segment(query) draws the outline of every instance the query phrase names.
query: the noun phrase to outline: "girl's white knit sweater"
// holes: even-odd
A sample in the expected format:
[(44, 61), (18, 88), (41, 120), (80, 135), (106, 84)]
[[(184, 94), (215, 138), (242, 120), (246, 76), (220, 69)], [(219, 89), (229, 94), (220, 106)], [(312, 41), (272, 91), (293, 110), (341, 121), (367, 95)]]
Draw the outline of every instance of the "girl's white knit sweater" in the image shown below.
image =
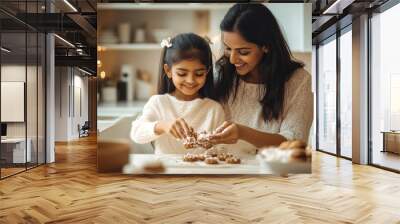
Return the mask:
[(158, 121), (172, 121), (182, 117), (189, 126), (193, 127), (196, 132), (206, 131), (211, 132), (213, 131), (225, 121), (224, 111), (221, 105), (217, 102), (207, 98), (198, 98), (191, 101), (182, 101), (169, 94), (165, 94), (163, 95), (155, 95), (151, 97), (144, 107), (142, 115), (137, 118), (132, 124), (131, 133), (132, 140), (140, 144), (148, 143), (154, 141), (155, 150), (155, 154), (182, 154), (188, 152), (188, 150), (184, 148), (182, 142), (175, 139), (172, 135), (168, 134), (157, 135), (154, 131), (155, 125)]

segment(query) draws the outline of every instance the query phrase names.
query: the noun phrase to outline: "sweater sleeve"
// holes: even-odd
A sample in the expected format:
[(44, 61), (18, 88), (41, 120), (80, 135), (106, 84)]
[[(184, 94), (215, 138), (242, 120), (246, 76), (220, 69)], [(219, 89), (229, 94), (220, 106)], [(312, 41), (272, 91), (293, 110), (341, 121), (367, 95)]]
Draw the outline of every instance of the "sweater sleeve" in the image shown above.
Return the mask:
[(142, 144), (148, 143), (157, 139), (161, 135), (157, 135), (154, 131), (155, 126), (159, 119), (160, 119), (159, 114), (157, 108), (157, 101), (156, 96), (152, 96), (146, 104), (143, 109), (143, 111), (141, 115), (136, 120), (132, 122), (131, 132), (130, 135), (132, 140), (137, 143)]
[(309, 132), (312, 124), (313, 116), (313, 94), (311, 88), (311, 75), (304, 70), (300, 70), (300, 74), (295, 74), (297, 77), (287, 83), (287, 89), (285, 102), (284, 107), (284, 116), (282, 121), (280, 130), (279, 134), (283, 136), (288, 140), (298, 139), (308, 143)]
[(225, 119), (224, 117), (224, 119), (228, 121), (231, 120), (232, 120), (230, 108), (228, 105), (228, 102), (225, 102), (221, 104), (224, 114)]
[(212, 130), (214, 130), (220, 126), (224, 122), (226, 118), (225, 113), (225, 111), (222, 106), (218, 103), (216, 103), (215, 106), (215, 108), (212, 120), (212, 124), (211, 126)]

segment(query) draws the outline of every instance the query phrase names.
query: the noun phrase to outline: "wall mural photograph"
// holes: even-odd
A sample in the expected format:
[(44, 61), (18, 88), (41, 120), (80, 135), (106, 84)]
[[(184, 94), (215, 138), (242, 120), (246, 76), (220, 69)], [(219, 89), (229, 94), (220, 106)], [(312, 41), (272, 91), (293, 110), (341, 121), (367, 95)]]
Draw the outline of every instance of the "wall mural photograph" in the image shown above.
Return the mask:
[(256, 4), (208, 4), (204, 3), (194, 4), (187, 3), (177, 4), (136, 4), (98, 3), (98, 61), (99, 83), (98, 122), (99, 132), (98, 145), (100, 154), (98, 166), (106, 170), (113, 165), (109, 164), (110, 148), (119, 148), (128, 155), (125, 160), (119, 157), (121, 163), (125, 163), (123, 172), (129, 174), (154, 173), (177, 174), (268, 174), (311, 173), (311, 141), (310, 134), (313, 117), (313, 96), (311, 78), (311, 4), (284, 4), (280, 3)]

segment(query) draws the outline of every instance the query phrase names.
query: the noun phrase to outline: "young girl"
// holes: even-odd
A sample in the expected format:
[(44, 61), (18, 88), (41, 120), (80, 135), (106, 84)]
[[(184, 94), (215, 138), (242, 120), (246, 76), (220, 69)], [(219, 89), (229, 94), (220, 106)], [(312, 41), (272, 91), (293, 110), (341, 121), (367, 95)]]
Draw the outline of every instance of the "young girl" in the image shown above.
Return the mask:
[(140, 144), (148, 143), (154, 141), (155, 153), (180, 154), (192, 151), (185, 148), (182, 141), (191, 135), (191, 133), (205, 131), (210, 133), (223, 123), (225, 118), (222, 106), (212, 99), (214, 95), (212, 59), (212, 54), (208, 42), (198, 35), (191, 33), (184, 33), (162, 42), (163, 49), (160, 68), (160, 73), (158, 89), (158, 95), (152, 96), (144, 107), (142, 115), (132, 123), (131, 136), (132, 140)]

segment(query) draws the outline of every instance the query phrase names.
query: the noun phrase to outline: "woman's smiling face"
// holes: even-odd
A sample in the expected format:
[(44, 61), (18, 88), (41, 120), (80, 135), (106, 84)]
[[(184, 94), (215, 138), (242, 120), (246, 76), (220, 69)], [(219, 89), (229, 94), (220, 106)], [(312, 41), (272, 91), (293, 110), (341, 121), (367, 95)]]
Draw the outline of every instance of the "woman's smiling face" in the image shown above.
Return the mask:
[(265, 47), (261, 48), (257, 45), (253, 43), (247, 41), (237, 32), (223, 32), (223, 36), (224, 52), (225, 56), (229, 58), (230, 63), (234, 65), (238, 74), (242, 76), (255, 72), (257, 67), (263, 56), (267, 51)]

